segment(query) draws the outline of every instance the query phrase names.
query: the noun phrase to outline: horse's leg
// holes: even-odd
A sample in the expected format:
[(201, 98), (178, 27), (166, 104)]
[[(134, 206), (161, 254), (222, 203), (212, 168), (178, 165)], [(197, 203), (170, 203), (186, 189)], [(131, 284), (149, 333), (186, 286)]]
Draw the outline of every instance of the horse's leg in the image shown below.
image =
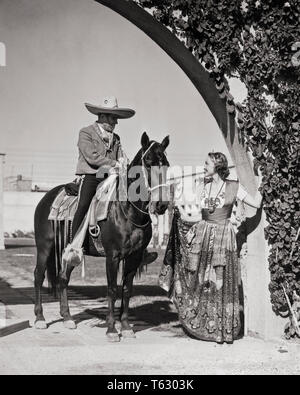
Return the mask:
[(42, 251), (38, 249), (37, 256), (37, 260), (36, 267), (34, 273), (35, 297), (35, 306), (34, 310), (36, 318), (34, 325), (36, 329), (47, 329), (46, 321), (43, 314), (42, 301), (42, 296), (41, 292), (43, 283), (45, 278), (45, 273), (47, 266), (48, 260), (54, 260), (54, 250), (49, 248)]
[(135, 334), (129, 322), (129, 307), (130, 299), (132, 294), (133, 282), (134, 277), (138, 268), (142, 261), (143, 256), (143, 252), (139, 252), (127, 258), (125, 261), (124, 275), (122, 291), (121, 319), (122, 331), (122, 336), (125, 338), (136, 338)]
[(133, 280), (136, 273), (136, 269), (135, 271), (131, 272), (124, 277), (124, 279), (122, 291), (122, 297), (121, 316), (120, 321), (121, 319), (122, 331), (122, 336), (125, 338), (134, 338), (136, 337), (134, 332), (129, 322), (129, 306), (130, 298), (132, 294)]
[(108, 341), (113, 342), (119, 342), (120, 338), (115, 326), (115, 304), (117, 297), (117, 278), (119, 262), (119, 258), (113, 257), (107, 257), (106, 260), (107, 288), (108, 309), (107, 322), (108, 328), (106, 334)]
[(64, 322), (64, 326), (68, 329), (75, 329), (78, 327), (77, 326), (70, 313), (68, 299), (68, 285), (70, 280), (71, 274), (74, 268), (74, 266), (72, 266), (68, 265), (65, 274), (61, 272), (60, 272), (59, 276), (60, 292), (60, 313), (62, 317)]

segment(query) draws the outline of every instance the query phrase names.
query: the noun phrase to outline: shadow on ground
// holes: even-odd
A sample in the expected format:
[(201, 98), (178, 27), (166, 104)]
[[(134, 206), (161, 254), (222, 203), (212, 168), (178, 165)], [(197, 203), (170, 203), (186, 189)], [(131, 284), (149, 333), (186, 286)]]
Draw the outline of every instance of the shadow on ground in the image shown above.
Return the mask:
[[(34, 287), (20, 287), (12, 288), (10, 284), (0, 278), (0, 300), (7, 305), (21, 305), (34, 303)], [(106, 299), (107, 291), (107, 286), (93, 286), (89, 285), (87, 286), (70, 286), (68, 289), (68, 297), (70, 301), (75, 300), (89, 300)], [(133, 291), (132, 297), (139, 296), (149, 297), (166, 296), (166, 294), (160, 287), (152, 285), (135, 285)], [(42, 290), (43, 303), (49, 303), (58, 301), (58, 298), (54, 297), (45, 286)], [(121, 288), (119, 285), (118, 290), (118, 295), (121, 296)]]
[[(170, 301), (166, 299), (166, 294), (162, 289), (157, 286), (145, 285), (135, 285), (132, 297), (132, 306), (130, 309), (130, 321), (134, 328), (135, 332), (151, 329), (160, 331), (167, 330), (171, 330), (175, 336), (183, 334), (181, 327), (178, 323), (178, 317)], [(78, 324), (91, 320), (96, 322), (95, 326), (102, 327), (106, 327), (106, 316), (108, 311), (106, 306), (100, 306), (106, 303), (106, 295), (107, 291), (106, 286), (70, 286), (68, 293), (70, 302), (75, 300), (82, 302), (91, 300), (95, 300), (99, 301), (99, 308), (94, 308), (95, 304), (93, 304), (93, 308), (88, 308), (77, 314), (73, 315), (74, 320)], [(0, 299), (6, 306), (21, 305), (34, 305), (34, 287), (23, 287), (13, 288), (6, 282), (0, 279)], [(50, 303), (54, 302), (58, 303), (58, 299), (49, 293), (47, 288), (43, 288), (43, 303)], [(49, 323), (50, 327), (56, 323), (61, 321), (61, 319)], [(120, 310), (116, 307), (116, 318)], [(150, 300), (153, 298), (161, 298), (161, 300)], [(121, 295), (121, 288), (119, 287), (118, 294)], [(59, 307), (57, 303), (57, 313), (59, 313)]]
[[(178, 317), (176, 313), (171, 310), (171, 303), (168, 301), (154, 301), (154, 302), (142, 304), (142, 305), (130, 308), (130, 322), (134, 327), (134, 331), (137, 332), (148, 329), (161, 328), (167, 323), (169, 327), (177, 323)], [(97, 318), (98, 322), (95, 326), (105, 328), (106, 326), (106, 317), (109, 310), (105, 307), (92, 309), (87, 309), (76, 315), (72, 315), (77, 325), (85, 321), (90, 320), (93, 318)], [(116, 309), (116, 318), (118, 315), (119, 309)], [(51, 325), (59, 321), (55, 321), (49, 325)]]
[(31, 238), (5, 238), (4, 243), (6, 251), (8, 249), (15, 249), (27, 247), (35, 247), (35, 240)]

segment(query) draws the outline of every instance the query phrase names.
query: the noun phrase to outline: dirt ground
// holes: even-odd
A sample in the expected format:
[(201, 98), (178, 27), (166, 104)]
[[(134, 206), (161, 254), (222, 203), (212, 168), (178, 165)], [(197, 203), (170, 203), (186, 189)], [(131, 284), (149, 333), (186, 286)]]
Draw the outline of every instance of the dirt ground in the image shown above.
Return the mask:
[[(31, 328), (0, 338), (0, 374), (106, 374), (145, 375), (234, 374), (300, 374), (300, 343), (279, 339), (269, 342), (249, 337), (244, 338), (231, 345), (219, 345), (190, 338), (182, 330), (177, 318), (176, 311), (166, 296), (165, 292), (157, 286), (157, 278), (163, 253), (158, 261), (148, 267), (148, 272), (135, 281), (134, 294), (131, 304), (131, 321), (136, 333), (136, 339), (122, 339), (120, 343), (108, 343), (105, 336), (105, 317), (107, 309), (104, 259), (88, 258), (86, 266), (86, 277), (83, 281), (80, 276), (80, 269), (76, 269), (72, 278), (69, 295), (71, 311), (78, 325), (77, 330), (71, 331), (64, 328), (59, 315), (58, 302), (44, 290), (43, 295), (45, 316), (49, 325), (48, 330), (40, 331)], [(0, 299), (6, 306), (8, 315), (34, 322), (33, 305), (34, 298), (33, 279), (33, 272), (35, 264), (35, 247), (10, 244), (5, 251), (0, 251)]]

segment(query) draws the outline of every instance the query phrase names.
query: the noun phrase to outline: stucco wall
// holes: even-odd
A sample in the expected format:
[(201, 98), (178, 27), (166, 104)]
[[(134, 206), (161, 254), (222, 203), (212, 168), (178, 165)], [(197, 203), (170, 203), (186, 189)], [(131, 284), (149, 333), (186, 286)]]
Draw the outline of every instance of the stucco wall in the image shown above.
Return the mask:
[(3, 216), (4, 228), (4, 232), (11, 233), (17, 230), (20, 230), (24, 232), (28, 232), (33, 231), (34, 227), (34, 212), (37, 205), (44, 195), (46, 193), (22, 192), (14, 192), (8, 191), (4, 193), (4, 209)]

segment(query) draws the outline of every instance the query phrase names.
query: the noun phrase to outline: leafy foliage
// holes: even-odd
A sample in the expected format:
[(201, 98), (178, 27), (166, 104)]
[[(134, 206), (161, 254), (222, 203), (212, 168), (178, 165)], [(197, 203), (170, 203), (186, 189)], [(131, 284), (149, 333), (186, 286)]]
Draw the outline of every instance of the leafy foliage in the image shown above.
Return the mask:
[[(292, 297), (293, 291), (300, 292), (300, 271), (299, 232), (300, 218), (299, 173), (300, 91), (299, 87), (300, 77), (300, 31), (299, 26), (300, 2), (295, 0), (132, 0), (152, 13), (153, 17), (170, 29), (206, 68), (214, 80), (220, 96), (226, 103), (228, 112), (235, 114), (241, 137), (253, 155), (255, 168), (260, 168), (263, 176), (260, 190), (263, 195), (264, 208), (268, 222), (265, 233), (270, 246), (269, 262), (271, 275), (270, 292), (274, 312), (283, 316), (288, 315), (288, 306), (281, 286), (283, 282), (287, 287), (289, 297)], [(229, 91), (228, 78), (238, 78), (247, 88), (247, 97), (243, 103), (235, 103)]]

